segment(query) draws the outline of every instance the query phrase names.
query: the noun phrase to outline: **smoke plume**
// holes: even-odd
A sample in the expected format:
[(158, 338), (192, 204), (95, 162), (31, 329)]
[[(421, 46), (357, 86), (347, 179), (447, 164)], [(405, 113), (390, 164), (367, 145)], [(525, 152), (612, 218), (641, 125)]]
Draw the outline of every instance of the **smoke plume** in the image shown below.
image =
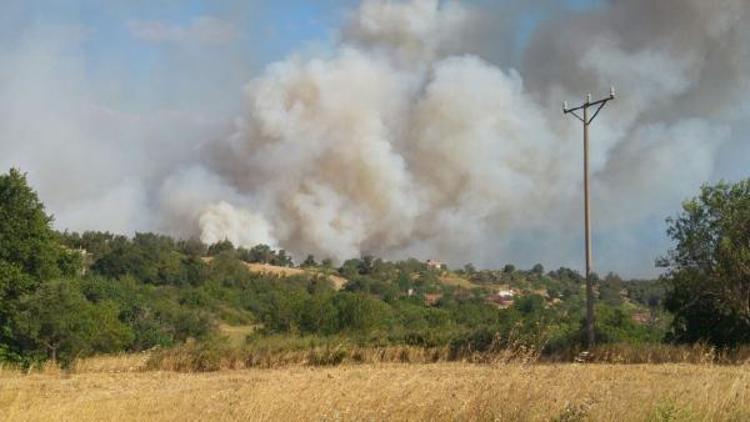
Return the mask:
[[(682, 199), (693, 194), (700, 184), (723, 175), (719, 156), (737, 142), (735, 131), (747, 111), (750, 65), (750, 4), (745, 0), (648, 0), (610, 1), (586, 10), (559, 10), (539, 18), (528, 39), (490, 41), (506, 32), (491, 25), (504, 11), (498, 7), (433, 0), (365, 0), (349, 14), (333, 46), (322, 53), (299, 52), (269, 65), (244, 87), (244, 109), (224, 135), (213, 122), (200, 126), (184, 144), (152, 142), (130, 148), (105, 148), (93, 141), (91, 154), (106, 163), (119, 161), (110, 155), (131, 151), (122, 161), (133, 163), (140, 159), (146, 175), (123, 183), (100, 198), (68, 201), (75, 210), (57, 221), (81, 229), (84, 216), (95, 211), (116, 214), (129, 207), (129, 217), (117, 228), (158, 230), (182, 236), (198, 236), (207, 243), (225, 239), (247, 247), (261, 242), (286, 249), (299, 259), (308, 253), (339, 260), (369, 254), (398, 259), (407, 256), (440, 258), (455, 266), (468, 262), (495, 267), (507, 263), (581, 266), (581, 125), (563, 116), (559, 108), (563, 98), (574, 104), (588, 92), (606, 94), (613, 84), (620, 95), (592, 126), (595, 243), (599, 270), (615, 270), (631, 275), (653, 275), (653, 259), (665, 249), (663, 219), (676, 211)], [(514, 48), (521, 60), (511, 69), (508, 56)], [(174, 157), (165, 151), (184, 150)]]

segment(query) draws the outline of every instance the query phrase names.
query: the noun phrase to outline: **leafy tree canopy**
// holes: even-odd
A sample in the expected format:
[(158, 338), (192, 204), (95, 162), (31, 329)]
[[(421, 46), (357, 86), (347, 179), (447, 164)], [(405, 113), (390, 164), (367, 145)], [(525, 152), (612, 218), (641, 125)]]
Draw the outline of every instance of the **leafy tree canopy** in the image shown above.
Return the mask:
[(83, 356), (96, 352), (110, 352), (120, 350), (132, 342), (134, 335), (131, 329), (119, 321), (118, 316), (119, 311), (114, 302), (107, 301), (96, 303), (89, 302), (72, 280), (60, 280), (44, 284), (33, 293), (22, 297), (20, 311), (16, 319), (16, 325), (19, 332), (29, 344), (28, 349), (35, 350), (39, 353), (45, 353), (53, 360), (59, 359), (64, 363), (68, 363), (76, 357)]
[(668, 234), (677, 244), (659, 264), (669, 269), (665, 277), (668, 287), (666, 307), (675, 314), (673, 330), (675, 340), (691, 342), (703, 340), (719, 345), (732, 345), (750, 341), (750, 179), (733, 184), (723, 183), (712, 186), (704, 186), (698, 196), (684, 203), (682, 212), (675, 218), (669, 219)]
[(51, 227), (52, 217), (46, 214), (44, 208), (37, 195), (29, 186), (25, 175), (15, 169), (11, 169), (8, 174), (0, 175), (0, 360), (17, 358), (18, 354), (13, 327), (13, 319), (17, 312), (18, 299), (23, 295), (32, 292), (45, 280), (66, 275), (73, 275), (81, 266), (80, 255), (71, 251), (67, 251), (58, 243), (56, 234)]

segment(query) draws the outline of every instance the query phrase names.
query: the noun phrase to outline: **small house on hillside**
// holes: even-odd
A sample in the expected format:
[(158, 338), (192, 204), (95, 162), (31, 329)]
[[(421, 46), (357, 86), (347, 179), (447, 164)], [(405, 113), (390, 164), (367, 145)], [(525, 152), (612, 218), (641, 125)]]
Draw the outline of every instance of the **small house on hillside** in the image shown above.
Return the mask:
[(508, 289), (499, 289), (496, 294), (499, 296), (508, 298), (512, 300), (515, 294), (512, 290)]
[(444, 267), (444, 263), (440, 261), (431, 259), (427, 259), (426, 263), (428, 267), (433, 269), (440, 270)]
[(487, 302), (488, 302), (497, 306), (504, 309), (509, 307), (513, 305), (515, 293), (511, 290), (507, 289), (499, 289), (496, 293), (491, 295), (486, 298)]

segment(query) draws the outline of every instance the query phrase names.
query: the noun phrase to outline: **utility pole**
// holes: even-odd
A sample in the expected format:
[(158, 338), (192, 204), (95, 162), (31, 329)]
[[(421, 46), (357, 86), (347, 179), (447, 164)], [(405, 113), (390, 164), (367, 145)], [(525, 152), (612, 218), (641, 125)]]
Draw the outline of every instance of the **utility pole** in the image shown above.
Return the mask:
[[(594, 318), (594, 301), (593, 282), (591, 277), (593, 264), (591, 236), (590, 197), (589, 170), (589, 126), (607, 103), (615, 98), (615, 92), (612, 86), (609, 96), (596, 101), (592, 101), (592, 95), (588, 94), (584, 104), (580, 106), (572, 108), (568, 108), (567, 101), (563, 102), (563, 114), (571, 114), (583, 123), (584, 180), (584, 209), (586, 268), (586, 328), (588, 351), (592, 349), (595, 343)], [(593, 115), (589, 117), (589, 107), (596, 107)], [(577, 112), (582, 111), (582, 116)]]

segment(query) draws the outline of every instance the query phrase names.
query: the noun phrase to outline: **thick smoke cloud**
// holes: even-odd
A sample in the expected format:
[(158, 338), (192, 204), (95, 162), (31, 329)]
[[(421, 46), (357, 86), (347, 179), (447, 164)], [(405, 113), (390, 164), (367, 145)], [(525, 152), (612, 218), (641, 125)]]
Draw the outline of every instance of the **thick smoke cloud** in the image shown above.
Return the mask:
[[(737, 142), (736, 127), (747, 111), (750, 27), (750, 4), (744, 0), (725, 0), (716, 4), (698, 0), (612, 1), (585, 11), (558, 11), (542, 18), (527, 41), (509, 38), (491, 42), (494, 36), (511, 32), (488, 25), (503, 12), (492, 6), (433, 0), (366, 0), (350, 14), (334, 45), (323, 54), (299, 53), (267, 66), (244, 90), (245, 107), (230, 131), (220, 130), (214, 121), (197, 124), (187, 116), (157, 116), (135, 125), (105, 111), (78, 110), (64, 138), (80, 140), (102, 167), (115, 166), (114, 180), (95, 179), (86, 184), (61, 188), (52, 202), (62, 227), (82, 228), (147, 229), (214, 242), (225, 238), (247, 247), (261, 242), (286, 249), (299, 258), (308, 253), (340, 260), (368, 253), (397, 259), (408, 255), (440, 258), (455, 266), (468, 262), (495, 267), (505, 262), (580, 267), (581, 164), (580, 125), (562, 116), (559, 101), (581, 99), (586, 92), (605, 93), (613, 83), (621, 95), (597, 121), (593, 129), (594, 204), (598, 269), (633, 275), (653, 275), (652, 261), (667, 246), (661, 222), (704, 182), (722, 175), (720, 157)], [(81, 128), (99, 127), (88, 120), (109, 119), (124, 128), (123, 138), (105, 142), (95, 134), (80, 134)], [(51, 159), (25, 167), (32, 173), (43, 167), (48, 173), (34, 177), (46, 180), (76, 164), (64, 154), (58, 169)], [(28, 110), (13, 105), (4, 120), (18, 131), (28, 130), (27, 114), (39, 104), (31, 103)], [(516, 68), (507, 67), (512, 49), (519, 49), (522, 59)], [(4, 150), (22, 158), (32, 153), (16, 145)], [(59, 118), (53, 107), (42, 120)], [(35, 143), (33, 149), (61, 146)], [(535, 14), (550, 7), (538, 5)]]
[[(225, 141), (211, 144), (206, 169), (219, 175), (237, 198), (201, 216), (199, 220), (214, 229), (201, 232), (204, 240), (216, 239), (215, 227), (243, 227), (249, 245), (267, 238), (269, 224), (274, 243), (298, 254), (309, 252), (341, 259), (367, 253), (389, 256), (410, 253), (470, 260), (485, 245), (497, 250), (503, 243), (493, 238), (508, 229), (534, 227), (544, 221), (544, 209), (554, 204), (560, 188), (551, 176), (556, 172), (552, 153), (560, 142), (550, 129), (540, 107), (527, 95), (518, 72), (497, 68), (477, 57), (441, 53), (448, 42), (459, 38), (472, 13), (458, 4), (429, 1), (394, 3), (365, 1), (344, 32), (339, 46), (327, 58), (294, 56), (272, 65), (247, 87), (249, 110), (238, 123), (236, 132)], [(251, 213), (258, 225), (212, 224), (213, 219), (229, 221), (240, 212)], [(238, 237), (230, 230), (217, 236)]]

